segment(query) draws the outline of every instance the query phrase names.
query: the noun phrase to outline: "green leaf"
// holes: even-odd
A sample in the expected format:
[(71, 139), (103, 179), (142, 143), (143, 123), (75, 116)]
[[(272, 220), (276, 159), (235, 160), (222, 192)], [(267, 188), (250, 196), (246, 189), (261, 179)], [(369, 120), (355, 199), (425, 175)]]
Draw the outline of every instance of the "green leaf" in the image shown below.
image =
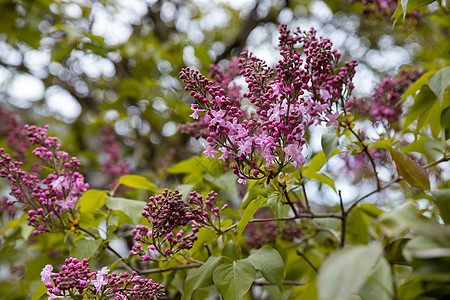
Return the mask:
[(81, 260), (85, 258), (89, 259), (95, 254), (102, 242), (102, 240), (101, 239), (93, 240), (81, 239), (76, 241), (75, 241), (73, 246), (70, 251), (70, 256), (73, 257), (77, 258)]
[(442, 104), (443, 99), (445, 91), (450, 84), (450, 66), (448, 66), (443, 68), (438, 71), (432, 76), (430, 77), (428, 81), (430, 89), (432, 90), (439, 99), (440, 100), (440, 104)]
[(44, 295), (47, 293), (48, 289), (45, 285), (44, 283), (38, 287), (34, 293), (31, 298), (31, 300), (38, 300)]
[(219, 176), (219, 177), (208, 174), (204, 174), (204, 179), (210, 182), (220, 189), (224, 191), (226, 191), (233, 194), (237, 194), (237, 190), (236, 177), (233, 173), (229, 172), (228, 172)]
[[(404, 132), (410, 124), (415, 121), (431, 108), (437, 101), (437, 97), (431, 90), (428, 86), (424, 86), (416, 97), (415, 96), (414, 102), (406, 116), (404, 124)], [(421, 128), (418, 124), (417, 130)]]
[(212, 279), (214, 270), (222, 263), (224, 258), (215, 256), (210, 256), (206, 262), (202, 266), (195, 270), (189, 273), (187, 277), (185, 282), (184, 291), (183, 295), (181, 299), (183, 300), (187, 300), (191, 299), (192, 294), (195, 290), (212, 285), (214, 284)]
[(222, 256), (224, 256), (229, 258), (232, 260), (238, 260), (242, 259), (241, 254), (240, 256), (239, 250), (235, 244), (231, 241), (229, 241), (225, 246), (222, 251)]
[(298, 286), (293, 289), (287, 300), (316, 300), (318, 297), (317, 287), (315, 282), (310, 283), (312, 284), (307, 284)]
[(411, 185), (420, 189), (426, 190), (430, 190), (430, 183), (427, 172), (416, 163), (410, 159), (407, 155), (391, 148), (389, 151), (394, 161), (401, 176)]
[(317, 284), (319, 295), (319, 300), (348, 300), (353, 294), (359, 290), (366, 280), (382, 255), (382, 247), (377, 244), (370, 244), (372, 245), (351, 247), (335, 251), (327, 257), (321, 266), (319, 272), (317, 279)]
[(390, 266), (387, 260), (382, 256), (379, 262), (372, 275), (371, 274), (360, 290), (359, 294), (363, 300), (389, 300), (394, 299), (394, 294), (392, 280), (392, 275)]
[(421, 213), (412, 202), (408, 202), (392, 211), (382, 214), (379, 219), (379, 222), (385, 234), (392, 237), (399, 236), (403, 231), (413, 230), (418, 233), (431, 237), (437, 241), (444, 245), (450, 243), (450, 232), (438, 224), (422, 215)]
[(238, 241), (241, 236), (246, 226), (252, 218), (257, 209), (260, 208), (263, 203), (267, 201), (267, 197), (257, 196), (258, 197), (254, 200), (250, 202), (250, 203), (245, 210), (237, 226), (238, 230)]
[(106, 197), (105, 204), (109, 209), (121, 211), (130, 218), (130, 221), (134, 224), (138, 224), (141, 218), (141, 212), (146, 204), (145, 202), (141, 201), (134, 200), (122, 198)]
[(322, 135), (321, 142), (322, 148), (325, 154), (327, 159), (328, 159), (332, 156), (332, 152), (336, 149), (339, 143), (339, 139), (336, 135), (336, 133), (325, 133)]
[(449, 106), (442, 111), (440, 118), (440, 124), (445, 133), (445, 138), (446, 140), (450, 139), (450, 106)]
[(432, 191), (431, 194), (432, 194), (435, 201), (434, 201), (439, 210), (441, 216), (445, 224), (450, 224), (450, 189), (442, 189), (440, 190)]
[(268, 246), (264, 246), (251, 254), (247, 259), (253, 266), (257, 271), (258, 269), (267, 281), (272, 283), (276, 283), (281, 291), (281, 284), (284, 277), (284, 263), (278, 251), (273, 248)]
[(77, 204), (80, 208), (81, 213), (82, 212), (92, 212), (97, 210), (103, 207), (105, 200), (106, 195), (107, 197), (107, 192), (98, 190), (90, 189), (83, 193), (80, 200)]
[(436, 70), (430, 70), (424, 74), (415, 82), (407, 89), (397, 104), (398, 105), (402, 102), (408, 97), (411, 96), (415, 96), (416, 93), (421, 89), (423, 85), (427, 85), (429, 77), (436, 73)]
[(156, 192), (157, 188), (156, 186), (147, 179), (145, 177), (137, 175), (125, 175), (120, 177), (119, 182), (120, 184), (137, 189), (150, 190), (148, 191)]
[(254, 267), (248, 261), (244, 260), (238, 260), (231, 263), (219, 265), (214, 271), (213, 276), (213, 280), (215, 285), (219, 290), (224, 300), (231, 300), (242, 299), (244, 295), (250, 288), (256, 275), (256, 271)]
[(418, 8), (429, 4), (435, 1), (436, 0), (399, 0), (399, 4), (392, 16), (392, 19), (398, 20), (399, 16), (403, 14), (403, 20), (405, 17), (407, 12), (409, 12)]
[(392, 143), (390, 139), (381, 139), (383, 140), (379, 140), (373, 144), (369, 145), (368, 149), (382, 149), (387, 150), (391, 148), (392, 147)]

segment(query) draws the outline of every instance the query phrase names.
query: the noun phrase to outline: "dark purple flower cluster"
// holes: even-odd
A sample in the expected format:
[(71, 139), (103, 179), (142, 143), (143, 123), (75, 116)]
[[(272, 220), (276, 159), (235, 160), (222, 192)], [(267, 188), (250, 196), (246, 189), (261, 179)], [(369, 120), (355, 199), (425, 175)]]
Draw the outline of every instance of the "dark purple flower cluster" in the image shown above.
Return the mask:
[[(281, 229), (276, 221), (266, 221), (268, 222), (249, 223), (246, 228), (246, 240), (249, 247), (254, 248), (259, 248), (265, 245), (270, 244), (275, 244), (276, 240), (280, 238), (286, 241), (292, 241), (297, 238), (300, 238), (303, 230), (303, 228), (299, 226), (293, 221), (288, 221), (283, 223), (283, 227)], [(258, 214), (258, 218), (271, 218), (272, 216), (269, 211), (264, 211)]]
[(119, 151), (120, 146), (110, 128), (105, 126), (101, 128), (102, 138), (101, 137), (102, 145), (102, 149), (105, 154), (106, 152), (106, 157), (103, 163), (102, 170), (104, 173), (109, 175), (113, 178), (117, 178), (121, 176), (129, 173), (130, 169), (130, 165), (127, 161), (123, 161)]
[(109, 270), (106, 266), (97, 272), (91, 272), (88, 266), (88, 260), (84, 258), (81, 262), (75, 258), (66, 259), (61, 271), (57, 273), (53, 273), (53, 265), (48, 265), (41, 271), (41, 278), (48, 290), (49, 299), (52, 300), (69, 296), (77, 295), (84, 295), (84, 299), (92, 298), (99, 299), (110, 299), (121, 300), (132, 299), (147, 300), (159, 299), (165, 296), (164, 286), (160, 284), (154, 283), (152, 279), (144, 279), (135, 272), (132, 272), (131, 277), (128, 272), (117, 274), (113, 273), (109, 275)]
[(29, 145), (29, 143), (24, 126), (21, 122), (16, 115), (12, 114), (7, 111), (0, 105), (0, 120), (3, 120), (0, 123), (0, 136), (5, 138), (6, 145), (13, 150), (12, 156), (16, 159), (24, 161), (25, 159), (25, 153)]
[(69, 156), (67, 152), (59, 151), (60, 146), (56, 137), (47, 137), (47, 126), (43, 128), (25, 125), (30, 144), (37, 144), (38, 146), (33, 150), (33, 154), (40, 159), (42, 165), (54, 171), (41, 181), (36, 173), (26, 171), (22, 170), (23, 162), (13, 160), (9, 154), (5, 153), (3, 148), (0, 148), (0, 177), (7, 178), (11, 185), (10, 195), (14, 197), (26, 208), (28, 208), (28, 224), (36, 228), (34, 235), (47, 231), (55, 231), (62, 230), (68, 225), (67, 218), (75, 218), (76, 203), (80, 198), (82, 193), (86, 191), (90, 186), (84, 182), (84, 177), (78, 171), (80, 164), (77, 158), (73, 157), (69, 160)]
[[(363, 10), (363, 16), (366, 17), (373, 14), (374, 15), (379, 16), (383, 18), (389, 23), (393, 14), (397, 8), (399, 2), (396, 0), (350, 0), (350, 4), (351, 3), (359, 2), (368, 7)], [(417, 10), (409, 12), (406, 15), (408, 19), (413, 20), (419, 19), (423, 15)]]
[[(151, 229), (144, 225), (136, 225), (132, 232), (136, 242), (130, 251), (130, 255), (139, 255), (140, 261), (152, 261), (157, 260), (159, 256), (168, 257), (184, 249), (190, 249), (197, 238), (196, 234), (201, 227), (208, 226), (215, 228), (214, 222), (216, 217), (220, 222), (219, 209), (216, 205), (217, 193), (212, 191), (206, 197), (204, 201), (203, 196), (195, 192), (190, 192), (187, 202), (182, 199), (182, 195), (177, 190), (173, 191), (166, 189), (162, 194), (150, 197), (148, 205), (144, 207), (142, 214), (148, 221), (152, 225)], [(143, 244), (147, 246), (148, 252), (143, 250)], [(226, 208), (226, 204), (223, 208), (222, 209)]]
[(48, 289), (48, 294), (50, 295), (50, 299), (61, 298), (65, 298), (63, 296), (75, 291), (81, 294), (86, 287), (90, 278), (94, 276), (95, 273), (91, 272), (87, 258), (80, 261), (76, 258), (67, 258), (60, 272), (52, 274), (53, 268), (50, 264), (46, 266), (41, 273), (41, 279), (45, 284)]
[[(242, 184), (248, 179), (260, 179), (267, 175), (266, 171), (281, 170), (290, 163), (299, 169), (305, 160), (301, 152), (305, 142), (304, 135), (308, 126), (324, 122), (329, 126), (337, 126), (340, 109), (345, 106), (353, 87), (352, 81), (356, 62), (346, 62), (342, 68), (336, 68), (341, 54), (333, 49), (329, 39), (316, 37), (316, 32), (312, 29), (306, 32), (298, 29), (292, 35), (284, 23), (280, 27), (280, 53), (282, 58), (274, 68), (268, 67), (266, 63), (246, 51), (242, 53), (238, 63), (239, 74), (245, 78), (249, 91), (242, 96), (248, 98), (253, 105), (254, 109), (244, 109), (240, 103), (242, 98), (235, 93), (240, 90), (234, 87), (231, 92), (226, 86), (232, 81), (226, 77), (221, 84), (208, 79), (198, 72), (186, 68), (181, 71), (180, 78), (186, 82), (186, 88), (196, 101), (191, 107), (194, 111), (192, 118), (197, 119), (203, 114), (203, 122), (208, 124), (209, 134), (206, 139), (208, 143), (204, 152), (206, 156), (218, 157), (224, 161), (234, 160), (233, 169)], [(224, 74), (219, 72), (214, 68), (214, 74)], [(304, 48), (302, 53), (298, 47)]]
[(421, 73), (414, 70), (410, 71), (402, 69), (395, 78), (387, 77), (381, 81), (377, 88), (374, 91), (371, 97), (367, 98), (360, 98), (355, 100), (352, 108), (355, 113), (363, 117), (369, 117), (372, 121), (381, 123), (386, 126), (391, 126), (394, 124), (398, 123), (402, 116), (402, 104), (398, 105), (398, 102), (409, 85), (414, 82), (420, 77)]
[(16, 215), (16, 210), (13, 205), (13, 201), (9, 200), (7, 196), (0, 196), (0, 213), (4, 213), (8, 216), (12, 218)]

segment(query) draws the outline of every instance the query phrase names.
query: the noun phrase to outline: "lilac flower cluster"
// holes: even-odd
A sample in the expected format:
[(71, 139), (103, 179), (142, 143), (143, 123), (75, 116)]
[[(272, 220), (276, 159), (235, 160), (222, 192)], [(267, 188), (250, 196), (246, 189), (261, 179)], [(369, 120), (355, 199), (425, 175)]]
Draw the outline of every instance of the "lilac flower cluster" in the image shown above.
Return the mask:
[(372, 121), (380, 123), (388, 127), (398, 123), (402, 116), (402, 105), (397, 105), (403, 94), (409, 85), (417, 80), (421, 74), (415, 70), (411, 71), (405, 70), (402, 69), (395, 78), (387, 77), (383, 79), (375, 90), (370, 98), (364, 98), (356, 99), (352, 107), (353, 111), (357, 114), (363, 117), (369, 117)]
[[(304, 229), (293, 222), (284, 222), (284, 227), (280, 229), (280, 227), (276, 221), (269, 221), (267, 222), (253, 223), (249, 223), (246, 228), (246, 241), (248, 245), (252, 248), (259, 248), (265, 245), (270, 244), (274, 244), (278, 237), (286, 241), (292, 241), (297, 238), (300, 238)], [(259, 218), (270, 218), (273, 216), (267, 211), (263, 211), (257, 214)]]
[(53, 273), (53, 265), (46, 265), (41, 273), (41, 279), (45, 284), (48, 289), (47, 293), (50, 300), (59, 299), (64, 299), (69, 296), (80, 295), (84, 295), (87, 300), (89, 296), (93, 298), (123, 300), (129, 299), (150, 300), (161, 298), (165, 296), (164, 286), (158, 283), (154, 283), (152, 279), (144, 279), (135, 272), (132, 272), (131, 277), (127, 272), (118, 274), (113, 273), (109, 275), (109, 269), (105, 266), (98, 272), (91, 272), (89, 266), (88, 260), (84, 258), (81, 262), (75, 257), (66, 259), (61, 271), (57, 273)]
[[(227, 65), (226, 71), (222, 70), (220, 66), (212, 65), (210, 67), (210, 71), (209, 75), (213, 84), (219, 86), (224, 90), (224, 94), (230, 98), (232, 105), (238, 107), (242, 99), (240, 92), (242, 87), (232, 82), (235, 77), (239, 75), (239, 60), (237, 57), (233, 57), (231, 61)], [(206, 139), (209, 135), (208, 127), (210, 118), (206, 115), (199, 117), (198, 121), (178, 125), (178, 129), (180, 133), (190, 135), (195, 138), (199, 138), (201, 137)]]
[[(196, 234), (201, 227), (209, 226), (215, 228), (214, 222), (216, 217), (220, 221), (220, 210), (216, 205), (216, 201), (218, 194), (212, 191), (207, 195), (204, 201), (203, 196), (195, 192), (190, 192), (187, 202), (182, 199), (182, 195), (177, 190), (173, 191), (166, 189), (162, 194), (150, 197), (148, 205), (144, 207), (142, 214), (148, 221), (151, 225), (151, 229), (144, 225), (136, 225), (132, 232), (134, 236), (135, 243), (130, 251), (130, 255), (140, 255), (139, 260), (144, 261), (153, 261), (157, 260), (159, 256), (166, 257), (170, 256), (184, 249), (190, 249), (197, 238)], [(146, 251), (144, 251), (143, 245), (148, 245)], [(221, 210), (227, 207), (224, 205)]]
[(13, 205), (13, 201), (9, 200), (7, 196), (0, 196), (0, 213), (4, 213), (8, 216), (12, 218), (16, 215), (16, 210)]
[[(288, 165), (293, 164), (299, 169), (305, 160), (301, 152), (305, 143), (304, 134), (309, 126), (324, 122), (328, 126), (337, 126), (340, 109), (346, 106), (353, 86), (351, 81), (355, 73), (356, 61), (346, 62), (342, 68), (336, 68), (341, 54), (333, 49), (329, 39), (317, 37), (315, 30), (305, 31), (297, 30), (292, 34), (283, 23), (279, 28), (280, 34), (279, 41), (281, 58), (275, 68), (268, 67), (266, 63), (246, 51), (242, 53), (238, 63), (239, 72), (245, 79), (249, 91), (241, 97), (236, 95), (236, 87), (230, 92), (226, 85), (230, 83), (229, 78), (220, 84), (208, 79), (198, 72), (186, 68), (181, 71), (180, 78), (185, 81), (187, 89), (196, 101), (191, 107), (195, 113), (190, 116), (197, 120), (203, 114), (203, 122), (208, 124), (209, 134), (206, 139), (208, 143), (203, 154), (224, 160), (234, 160), (233, 171), (239, 178), (239, 183), (245, 183), (247, 179), (262, 179), (272, 171), (278, 172)], [(241, 108), (241, 98), (248, 98), (254, 107), (254, 111)], [(303, 47), (303, 53), (299, 50), (298, 46)]]
[(109, 175), (113, 178), (117, 178), (121, 176), (129, 173), (130, 169), (130, 165), (127, 161), (123, 161), (121, 156), (119, 152), (119, 146), (120, 146), (110, 128), (105, 126), (101, 128), (102, 138), (101, 137), (102, 145), (102, 149), (105, 154), (106, 152), (106, 157), (103, 163), (102, 170), (104, 173)]
[(90, 186), (84, 182), (84, 177), (78, 171), (80, 164), (77, 158), (73, 157), (70, 160), (68, 153), (63, 151), (59, 151), (60, 145), (57, 138), (53, 137), (47, 137), (47, 127), (41, 128), (34, 126), (25, 125), (26, 132), (29, 143), (37, 146), (32, 152), (34, 156), (40, 159), (40, 164), (54, 171), (41, 181), (37, 173), (22, 170), (23, 162), (13, 160), (9, 154), (5, 153), (3, 148), (0, 148), (0, 177), (7, 178), (11, 185), (10, 195), (16, 198), (18, 202), (28, 209), (28, 225), (35, 227), (34, 235), (47, 231), (56, 231), (63, 230), (68, 224), (68, 219), (75, 219), (76, 203), (80, 198), (82, 193), (86, 191)]
[(11, 114), (7, 111), (0, 105), (0, 120), (3, 120), (0, 123), (0, 137), (4, 137), (6, 145), (13, 150), (12, 156), (16, 159), (25, 160), (25, 153), (29, 145), (29, 141), (26, 137), (26, 131), (23, 125), (16, 115)]
[[(350, 4), (351, 3), (359, 2), (368, 7), (363, 10), (363, 16), (366, 17), (373, 14), (384, 18), (387, 22), (391, 21), (391, 17), (399, 5), (397, 0), (350, 0)], [(415, 20), (423, 16), (418, 10), (415, 10), (407, 13), (407, 18), (411, 20)]]

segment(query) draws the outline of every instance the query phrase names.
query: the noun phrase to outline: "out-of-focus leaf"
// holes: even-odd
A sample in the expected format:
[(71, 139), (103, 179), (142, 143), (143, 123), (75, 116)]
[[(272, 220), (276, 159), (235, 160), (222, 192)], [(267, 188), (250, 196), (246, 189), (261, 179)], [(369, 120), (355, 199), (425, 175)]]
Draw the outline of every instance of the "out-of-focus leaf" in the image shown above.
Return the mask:
[(44, 283), (38, 287), (34, 293), (31, 298), (31, 300), (39, 300), (43, 295), (47, 294), (48, 289), (45, 285)]
[(442, 103), (445, 91), (450, 84), (450, 65), (439, 70), (432, 76), (428, 79), (430, 89), (434, 92), (440, 101), (441, 105)]
[(317, 280), (317, 286), (319, 294), (319, 300), (347, 300), (360, 289), (373, 270), (382, 255), (382, 249), (380, 245), (376, 244), (371, 245), (351, 247), (343, 249), (337, 250), (328, 256), (323, 263), (320, 268)]
[(120, 184), (137, 189), (150, 190), (148, 191), (156, 192), (157, 188), (157, 187), (146, 178), (142, 176), (136, 175), (125, 175), (120, 177), (119, 182)]
[(421, 89), (423, 85), (427, 85), (429, 77), (436, 73), (436, 70), (430, 70), (424, 74), (415, 82), (411, 85), (409, 87), (405, 92), (397, 104), (398, 105), (402, 102), (409, 96), (415, 96), (416, 92), (420, 90)]
[(244, 295), (250, 288), (256, 275), (256, 271), (254, 267), (246, 260), (238, 260), (231, 263), (219, 265), (214, 271), (213, 276), (213, 280), (215, 285), (219, 290), (224, 299), (225, 300), (229, 300), (242, 299)]
[(315, 282), (312, 283), (298, 286), (293, 289), (287, 300), (317, 300), (318, 296), (317, 287)]
[(368, 278), (360, 290), (359, 294), (363, 300), (390, 300), (394, 298), (394, 294), (392, 282), (392, 277), (391, 268), (387, 260), (382, 256), (374, 272)]
[(124, 198), (106, 197), (105, 204), (109, 209), (121, 211), (130, 218), (130, 221), (134, 224), (138, 224), (141, 218), (141, 212), (146, 204), (145, 202), (141, 201), (126, 199)]
[(430, 190), (430, 183), (427, 172), (416, 163), (412, 160), (406, 155), (394, 149), (390, 149), (389, 151), (394, 161), (401, 176), (411, 185), (417, 188), (425, 190)]
[(321, 142), (322, 148), (325, 154), (327, 159), (329, 159), (331, 156), (333, 151), (335, 150), (339, 143), (339, 139), (336, 135), (336, 133), (325, 133), (322, 135)]
[(435, 201), (434, 201), (439, 209), (440, 215), (445, 223), (446, 224), (450, 224), (450, 189), (440, 189), (442, 190), (437, 190), (431, 192)]
[[(422, 88), (418, 95), (414, 98), (414, 102), (406, 116), (404, 124), (404, 132), (410, 124), (418, 119), (422, 116), (422, 123), (424, 123), (425, 118), (423, 118), (423, 114), (431, 109), (431, 108), (438, 100), (436, 96), (427, 85), (422, 87)], [(422, 127), (418, 123), (417, 130), (418, 130)]]
[(258, 196), (258, 198), (250, 202), (250, 203), (245, 210), (237, 226), (238, 230), (238, 239), (239, 239), (248, 223), (253, 216), (256, 211), (263, 203), (267, 201), (267, 197)]
[(103, 207), (105, 200), (106, 195), (107, 197), (107, 192), (98, 190), (90, 189), (83, 193), (81, 197), (80, 201), (77, 202), (77, 204), (80, 208), (81, 213), (82, 212), (92, 212), (97, 210)]
[(449, 106), (442, 111), (440, 118), (440, 124), (445, 133), (445, 138), (446, 140), (450, 139), (450, 106)]
[(392, 211), (382, 214), (379, 219), (379, 222), (383, 229), (383, 230), (388, 236), (395, 237), (408, 230), (413, 230), (416, 232), (432, 238), (444, 245), (450, 243), (450, 232), (442, 226), (423, 216), (412, 202), (408, 202)]
[(87, 258), (89, 259), (95, 254), (102, 242), (102, 240), (101, 239), (93, 240), (81, 239), (76, 241), (70, 251), (70, 256), (76, 258), (80, 260)]
[(214, 270), (223, 262), (224, 258), (215, 256), (210, 256), (206, 262), (202, 266), (195, 270), (189, 273), (186, 279), (184, 288), (184, 292), (182, 296), (182, 300), (187, 300), (191, 299), (192, 294), (195, 290), (215, 284), (212, 279)]

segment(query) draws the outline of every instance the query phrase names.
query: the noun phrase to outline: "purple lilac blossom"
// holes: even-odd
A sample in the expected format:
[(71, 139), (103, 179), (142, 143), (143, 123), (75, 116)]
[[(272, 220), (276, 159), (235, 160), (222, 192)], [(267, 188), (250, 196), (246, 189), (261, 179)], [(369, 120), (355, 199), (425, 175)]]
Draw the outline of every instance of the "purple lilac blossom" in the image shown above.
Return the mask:
[(77, 209), (76, 204), (80, 199), (82, 194), (89, 188), (88, 184), (84, 182), (84, 177), (78, 172), (80, 164), (77, 158), (73, 157), (69, 159), (69, 153), (59, 150), (60, 146), (57, 138), (53, 137), (47, 137), (47, 126), (41, 128), (34, 126), (24, 125), (30, 145), (38, 145), (32, 152), (39, 160), (40, 164), (45, 167), (54, 171), (41, 181), (37, 173), (24, 171), (23, 168), (24, 163), (14, 159), (0, 147), (0, 177), (7, 178), (11, 184), (10, 195), (16, 198), (17, 202), (21, 203), (25, 209), (28, 209), (28, 225), (35, 227), (33, 234), (36, 235), (48, 231), (59, 231), (63, 229), (68, 225), (62, 220), (67, 220), (69, 216), (74, 218)]
[[(315, 30), (305, 31), (297, 30), (293, 33), (283, 23), (280, 27), (280, 53), (282, 58), (273, 69), (247, 51), (242, 53), (238, 63), (239, 75), (243, 75), (249, 91), (241, 96), (234, 95), (238, 89), (233, 89), (233, 95), (228, 90), (226, 85), (232, 82), (228, 79), (220, 84), (213, 80), (209, 80), (197, 71), (186, 68), (181, 71), (180, 78), (185, 81), (187, 89), (196, 102), (191, 106), (194, 112), (191, 116), (207, 124), (209, 133), (206, 139), (204, 155), (227, 161), (235, 161), (232, 165), (233, 171), (239, 178), (239, 183), (245, 183), (247, 179), (260, 179), (267, 176), (266, 170), (282, 170), (284, 166), (293, 165), (299, 169), (306, 160), (301, 153), (306, 142), (304, 136), (308, 126), (325, 123), (329, 126), (337, 126), (340, 109), (345, 106), (353, 88), (352, 82), (356, 61), (346, 62), (342, 68), (336, 68), (341, 54), (333, 49), (329, 39), (317, 37)], [(255, 112), (242, 108), (240, 100), (247, 97), (254, 107)], [(303, 54), (298, 47), (303, 47)]]

